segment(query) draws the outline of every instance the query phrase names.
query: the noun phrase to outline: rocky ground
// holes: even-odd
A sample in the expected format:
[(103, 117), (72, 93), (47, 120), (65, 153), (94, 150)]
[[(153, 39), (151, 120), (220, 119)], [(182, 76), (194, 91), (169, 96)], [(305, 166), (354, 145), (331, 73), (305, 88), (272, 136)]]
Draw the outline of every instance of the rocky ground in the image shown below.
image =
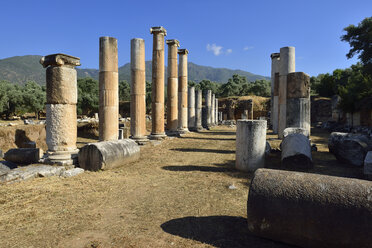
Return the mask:
[[(182, 138), (167, 139), (160, 144), (149, 144), (141, 148), (141, 159), (137, 162), (131, 163), (110, 171), (88, 172), (69, 178), (56, 177), (40, 178), (13, 184), (0, 186), (0, 247), (289, 247), (285, 245), (249, 235), (247, 228), (246, 209), (248, 189), (252, 174), (239, 172), (234, 169), (235, 149), (235, 127), (220, 126), (201, 133), (191, 133)], [(328, 153), (327, 144), (328, 132), (313, 129), (312, 142), (317, 144), (318, 150), (313, 152), (315, 167), (310, 172), (331, 175), (362, 178), (362, 169), (339, 164), (333, 156)], [(272, 153), (267, 160), (268, 168), (280, 168), (280, 153)], [(280, 142), (274, 136), (269, 134), (268, 138), (273, 148), (277, 148)], [(80, 139), (79, 143), (89, 142), (89, 139)]]

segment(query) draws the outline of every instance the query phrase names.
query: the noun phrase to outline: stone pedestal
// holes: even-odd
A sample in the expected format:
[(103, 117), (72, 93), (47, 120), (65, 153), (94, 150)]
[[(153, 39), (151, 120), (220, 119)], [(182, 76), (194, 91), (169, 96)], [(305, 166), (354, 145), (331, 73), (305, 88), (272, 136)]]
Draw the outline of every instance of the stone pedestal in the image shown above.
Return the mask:
[(117, 39), (110, 37), (100, 37), (99, 44), (99, 100), (99, 141), (116, 140), (118, 139), (119, 120), (118, 121), (119, 109), (118, 75), (118, 60)]
[(286, 123), (287, 117), (287, 74), (295, 71), (295, 47), (284, 47), (280, 49), (280, 58), (279, 81), (279, 89), (278, 102), (279, 106), (278, 123), (278, 134), (279, 138), (283, 138), (283, 132), (287, 125)]
[(196, 127), (195, 112), (195, 89), (194, 87), (190, 87), (188, 90), (188, 127), (190, 131), (196, 131)]
[(204, 104), (203, 117), (202, 115), (203, 120), (202, 125), (203, 123), (203, 127), (209, 129), (211, 126), (211, 113), (212, 113), (211, 109), (212, 91), (210, 90), (206, 90), (202, 93), (204, 93), (205, 105)]
[(203, 130), (202, 123), (202, 92), (201, 90), (197, 90), (196, 93), (195, 102), (196, 100), (195, 109), (195, 120), (196, 130), (199, 131)]
[(186, 49), (178, 49), (179, 59), (179, 68), (178, 91), (178, 130), (180, 134), (189, 132), (188, 127), (188, 102), (187, 98), (188, 90), (187, 86), (188, 82), (187, 59), (188, 50)]
[(178, 133), (178, 87), (178, 70), (177, 55), (179, 44), (179, 40), (167, 40), (166, 42), (168, 45), (168, 68), (167, 72), (168, 76), (167, 87), (167, 135), (171, 136), (179, 134)]
[(166, 30), (162, 27), (153, 27), (150, 29), (150, 33), (153, 34), (153, 43), (152, 66), (152, 131), (150, 137), (152, 139), (162, 139), (166, 137), (164, 130), (164, 36), (166, 36)]
[(46, 142), (48, 147), (47, 154), (46, 163), (65, 165), (69, 165), (73, 164), (73, 159), (77, 157), (78, 150), (76, 146), (77, 132), (77, 115), (76, 111), (77, 97), (77, 73), (74, 66), (80, 66), (80, 60), (79, 58), (63, 54), (53, 54), (41, 58), (40, 62), (44, 68), (47, 67), (46, 74), (46, 89), (47, 93), (46, 110)]
[(278, 110), (279, 112), (278, 105), (278, 95), (279, 77), (280, 57), (280, 53), (272, 53), (271, 56), (272, 63), (271, 72), (271, 113), (270, 118), (271, 122), (270, 122), (274, 133), (278, 133)]
[(129, 137), (141, 145), (144, 144), (148, 141), (146, 134), (146, 93), (145, 70), (145, 45), (143, 39), (132, 39), (131, 42), (131, 95), (130, 114), (131, 118), (130, 122), (131, 126), (130, 130), (131, 136)]
[(236, 141), (236, 160), (235, 167), (239, 170), (245, 171), (252, 172), (259, 168), (263, 168), (265, 164), (265, 158), (266, 136), (267, 120), (237, 120)]

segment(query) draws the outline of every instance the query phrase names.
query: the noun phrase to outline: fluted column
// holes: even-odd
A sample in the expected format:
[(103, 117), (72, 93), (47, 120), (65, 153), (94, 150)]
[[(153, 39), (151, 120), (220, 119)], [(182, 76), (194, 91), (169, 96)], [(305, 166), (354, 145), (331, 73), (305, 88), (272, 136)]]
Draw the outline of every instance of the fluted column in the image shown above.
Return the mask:
[(48, 147), (47, 154), (46, 163), (62, 165), (69, 165), (73, 164), (73, 159), (77, 156), (78, 150), (76, 146), (77, 132), (77, 115), (76, 111), (77, 97), (77, 73), (74, 66), (80, 66), (80, 59), (69, 55), (61, 54), (53, 54), (41, 58), (40, 62), (46, 70), (46, 142)]
[(218, 125), (219, 124), (218, 117), (218, 98), (216, 98), (215, 101), (215, 124)]
[(179, 44), (179, 40), (167, 40), (166, 42), (168, 45), (168, 68), (167, 72), (168, 76), (167, 87), (167, 135), (176, 135), (178, 127), (178, 74), (177, 55)]
[(194, 131), (196, 130), (195, 113), (195, 87), (189, 87), (188, 90), (188, 127), (190, 131)]
[(184, 133), (188, 132), (188, 116), (187, 118), (188, 110), (187, 96), (188, 92), (187, 85), (188, 81), (187, 66), (187, 60), (188, 50), (186, 49), (178, 49), (179, 59), (179, 69), (178, 90), (178, 129), (179, 133)]
[(286, 108), (287, 96), (287, 77), (288, 73), (295, 72), (295, 47), (284, 47), (280, 49), (280, 58), (279, 81), (279, 93), (278, 100), (279, 106), (278, 129), (278, 134), (279, 138), (283, 138), (283, 130), (287, 127), (286, 122), (286, 118), (287, 112)]
[(215, 124), (215, 114), (214, 116), (215, 108), (215, 94), (212, 94), (211, 105), (211, 125), (214, 126)]
[(164, 130), (164, 36), (166, 36), (166, 30), (162, 27), (153, 27), (150, 29), (150, 33), (153, 34), (153, 43), (152, 66), (152, 131), (150, 137), (152, 139), (162, 139), (166, 137)]
[(118, 79), (118, 60), (117, 39), (110, 37), (100, 37), (99, 44), (99, 118), (99, 141), (116, 140), (118, 139), (119, 119), (118, 121), (119, 109), (119, 102)]
[(131, 125), (130, 130), (131, 134), (130, 138), (136, 141), (139, 145), (146, 143), (148, 140), (146, 136), (146, 92), (145, 69), (145, 44), (143, 39), (136, 38), (131, 40), (131, 93), (130, 114), (131, 118), (130, 123)]

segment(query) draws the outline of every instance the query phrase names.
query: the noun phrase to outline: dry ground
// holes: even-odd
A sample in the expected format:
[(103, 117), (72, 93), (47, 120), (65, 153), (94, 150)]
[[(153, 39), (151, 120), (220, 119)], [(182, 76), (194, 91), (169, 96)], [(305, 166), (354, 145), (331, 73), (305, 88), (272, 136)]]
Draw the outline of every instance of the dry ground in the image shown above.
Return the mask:
[[(182, 138), (168, 139), (156, 146), (150, 144), (141, 148), (141, 160), (110, 171), (88, 172), (75, 177), (66, 179), (53, 177), (0, 186), (0, 247), (188, 247), (289, 247), (282, 244), (252, 236), (247, 232), (246, 204), (249, 184), (252, 174), (238, 172), (234, 170), (235, 148), (235, 128), (221, 126), (201, 133), (192, 133)], [(327, 133), (317, 132), (311, 139), (318, 144), (319, 152), (314, 152), (315, 169), (311, 172), (343, 176), (361, 177), (361, 170), (339, 165), (331, 154), (325, 153)], [(280, 165), (280, 153), (269, 156), (267, 163), (274, 168)], [(269, 140), (274, 147), (280, 143), (275, 140)], [(229, 189), (229, 185), (234, 185), (237, 189)], [(268, 135), (269, 139), (276, 136)]]

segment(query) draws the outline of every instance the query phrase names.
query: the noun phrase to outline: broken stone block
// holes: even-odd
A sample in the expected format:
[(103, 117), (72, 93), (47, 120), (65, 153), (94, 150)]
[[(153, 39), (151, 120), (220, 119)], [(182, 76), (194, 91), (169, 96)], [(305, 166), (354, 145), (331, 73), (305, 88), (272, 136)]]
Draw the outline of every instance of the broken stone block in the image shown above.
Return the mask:
[(5, 153), (4, 158), (7, 162), (8, 161), (18, 164), (16, 163), (23, 164), (28, 164), (37, 163), (43, 155), (43, 150), (39, 148), (15, 148), (9, 150)]
[(372, 180), (372, 151), (368, 151), (364, 161), (364, 173), (365, 177), (369, 180)]
[(307, 169), (312, 168), (313, 164), (312, 165), (312, 160), (311, 147), (309, 139), (304, 135), (300, 133), (292, 133), (284, 138), (281, 144), (282, 153), (281, 154), (281, 160), (284, 167), (296, 169)]

